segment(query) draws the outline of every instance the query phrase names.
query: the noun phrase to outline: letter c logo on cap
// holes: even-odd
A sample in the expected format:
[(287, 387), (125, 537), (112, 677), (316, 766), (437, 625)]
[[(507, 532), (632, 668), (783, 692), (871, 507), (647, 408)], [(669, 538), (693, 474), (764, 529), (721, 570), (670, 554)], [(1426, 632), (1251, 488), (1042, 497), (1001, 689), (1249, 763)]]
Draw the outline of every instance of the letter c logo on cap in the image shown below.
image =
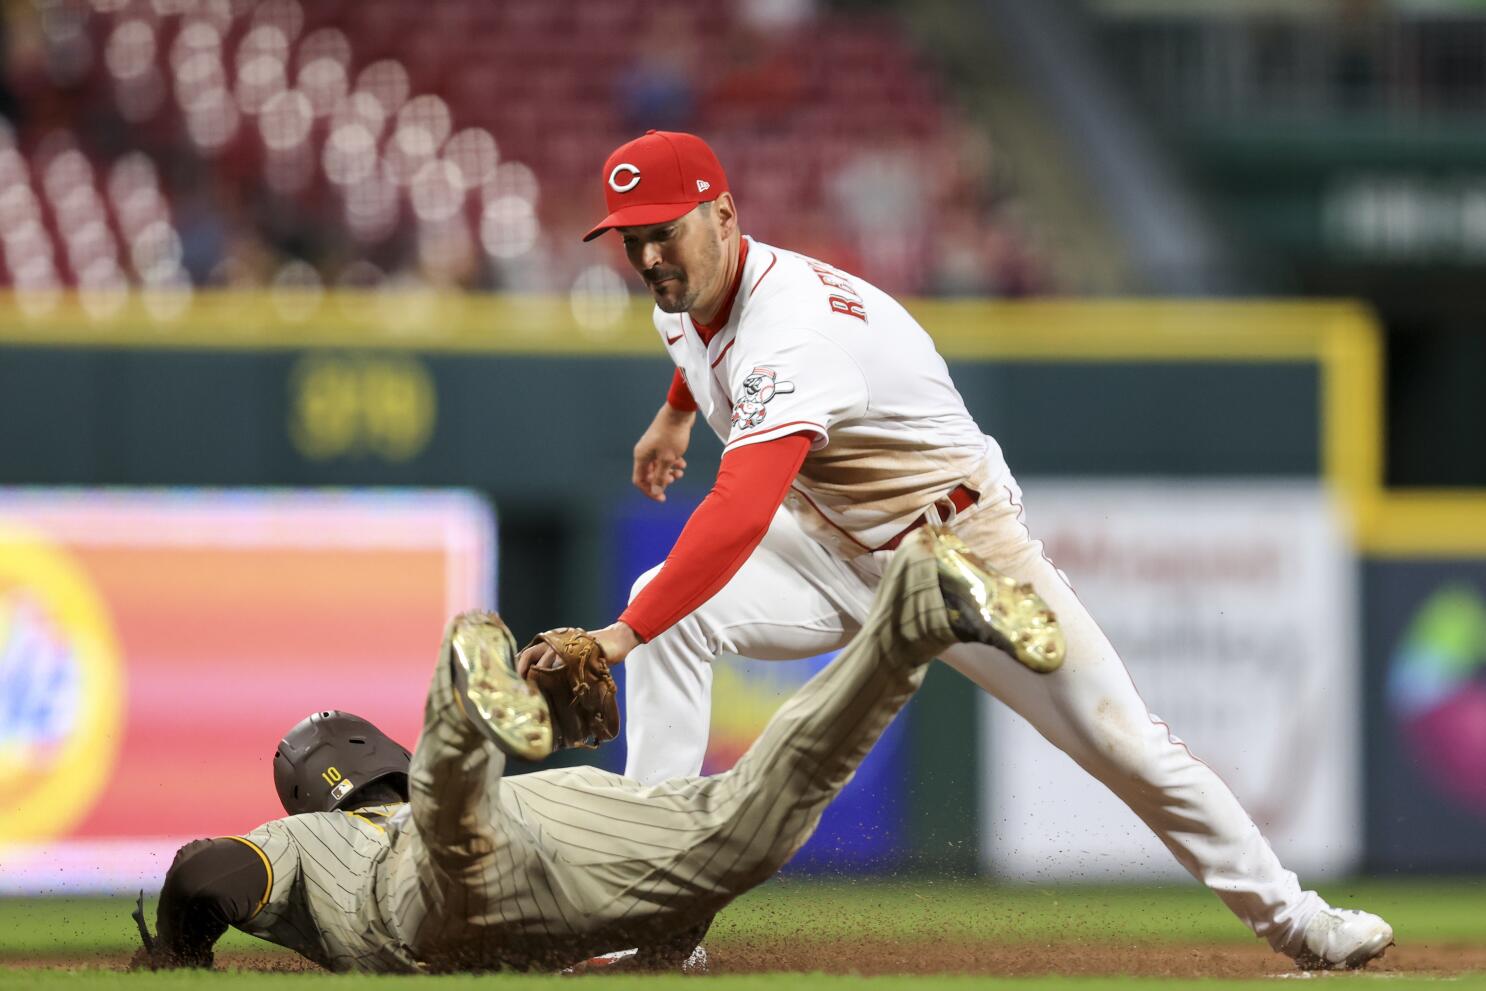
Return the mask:
[[(641, 177), (639, 169), (634, 165), (627, 163), (620, 163), (613, 168), (608, 179), (608, 184), (615, 192), (622, 193), (628, 192), (637, 186)], [(626, 172), (630, 173), (630, 178), (622, 184), (619, 180), (620, 175)]]

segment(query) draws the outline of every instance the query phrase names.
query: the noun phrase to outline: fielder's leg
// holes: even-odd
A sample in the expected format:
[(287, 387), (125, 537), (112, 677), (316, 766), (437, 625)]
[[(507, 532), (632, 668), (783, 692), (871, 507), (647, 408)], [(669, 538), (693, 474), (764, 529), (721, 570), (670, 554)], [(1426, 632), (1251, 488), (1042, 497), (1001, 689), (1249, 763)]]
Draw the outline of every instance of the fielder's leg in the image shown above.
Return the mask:
[[(815, 656), (838, 648), (858, 629), (871, 601), (871, 592), (858, 574), (803, 533), (788, 511), (780, 510), (761, 544), (728, 583), (696, 611), (629, 655), (625, 665), (626, 776), (647, 784), (700, 774), (707, 744), (711, 710), (712, 662), (722, 652), (763, 660), (788, 660)], [(659, 566), (637, 580), (631, 596), (638, 593), (659, 570)]]
[(907, 541), (895, 555), (863, 627), (839, 656), (783, 705), (754, 744), (729, 772), (685, 784), (686, 798), (716, 822), (716, 828), (656, 875), (658, 885), (676, 892), (717, 891), (720, 905), (775, 873), (813, 832), (826, 805), (848, 783), (862, 759), (921, 683), (927, 663), (956, 639), (941, 587), (941, 554), (954, 553), (926, 530)]
[(1303, 891), (1295, 875), (1284, 867), (1227, 785), (1160, 721), (1148, 711), (1113, 646), (1022, 523), (1019, 492), (1010, 486), (954, 528), (970, 547), (997, 568), (1019, 580), (1031, 582), (1058, 617), (1066, 638), (1067, 656), (1062, 668), (1048, 675), (1034, 674), (989, 648), (957, 644), (943, 659), (1025, 718), (1038, 731), (1114, 792), (1146, 823), (1186, 869), (1209, 888), (1248, 926), (1278, 950), (1295, 956), (1301, 949), (1307, 924), (1326, 904), (1312, 891)]
[(926, 663), (958, 637), (989, 638), (985, 623), (969, 621), (986, 597), (987, 581), (953, 544), (924, 531), (907, 541), (892, 561), (864, 627), (831, 665), (817, 675), (778, 711), (753, 746), (730, 771), (713, 777), (675, 780), (649, 787), (589, 767), (544, 771), (511, 779), (503, 787), (541, 828), (557, 884), (590, 928), (584, 954), (665, 944), (710, 917), (740, 893), (772, 875), (810, 836), (825, 806), (850, 779), (860, 761), (920, 683)]
[(583, 954), (661, 945), (713, 915), (741, 892), (771, 875), (806, 839), (828, 801), (844, 786), (866, 752), (920, 683), (925, 663), (954, 638), (939, 587), (935, 558), (924, 542), (912, 541), (899, 552), (867, 625), (833, 662), (784, 704), (749, 750), (731, 770), (711, 778), (687, 777), (648, 786), (589, 767), (542, 771), (512, 779), (503, 786), (541, 827), (558, 885), (591, 927), (592, 937)]

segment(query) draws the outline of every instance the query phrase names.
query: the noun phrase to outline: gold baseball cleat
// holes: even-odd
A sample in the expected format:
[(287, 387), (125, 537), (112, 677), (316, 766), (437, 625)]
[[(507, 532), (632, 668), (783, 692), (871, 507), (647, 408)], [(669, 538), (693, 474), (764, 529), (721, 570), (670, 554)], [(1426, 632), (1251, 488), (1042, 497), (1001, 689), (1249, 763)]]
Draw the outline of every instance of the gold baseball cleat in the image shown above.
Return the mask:
[(528, 760), (539, 760), (549, 756), (553, 747), (553, 734), (548, 704), (539, 691), (516, 674), (516, 644), (510, 631), (495, 613), (471, 612), (458, 616), (451, 640), (450, 660), (457, 700), (465, 716), (506, 754)]
[(943, 528), (931, 527), (933, 549), (939, 569), (941, 587), (955, 633), (962, 641), (986, 643), (1003, 650), (1032, 671), (1046, 674), (1062, 665), (1066, 651), (1065, 638), (1055, 615), (1029, 583), (1019, 583), (995, 570), (973, 553), (961, 539)]

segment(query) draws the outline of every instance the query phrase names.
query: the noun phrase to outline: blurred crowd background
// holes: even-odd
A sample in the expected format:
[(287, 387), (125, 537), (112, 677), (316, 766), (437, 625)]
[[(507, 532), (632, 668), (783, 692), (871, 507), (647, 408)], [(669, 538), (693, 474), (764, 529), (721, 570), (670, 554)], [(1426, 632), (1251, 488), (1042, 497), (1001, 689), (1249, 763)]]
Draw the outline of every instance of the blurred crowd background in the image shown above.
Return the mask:
[(578, 243), (601, 201), (595, 171), (606, 150), (650, 126), (701, 131), (720, 151), (754, 236), (832, 260), (898, 294), (943, 296), (1292, 294), (1364, 298), (1377, 307), (1390, 334), (1390, 479), (1403, 484), (1486, 484), (1486, 449), (1446, 450), (1437, 443), (1438, 423), (1485, 420), (1482, 263), (1486, 253), (1486, 8), (1472, 0), (1089, 0), (1041, 4), (795, 0), (568, 0), (451, 0), (429, 5), (381, 0), (6, 0), (0, 20), (0, 278), (40, 310), (70, 286), (104, 314), (133, 286), (163, 315), (179, 310), (193, 289), (221, 287), (454, 289), (569, 294), (605, 301), (636, 287), (616, 249)]
[(8, 272), (16, 287), (143, 285), (246, 286), (321, 284), (360, 287), (415, 282), (445, 288), (548, 292), (622, 283), (577, 242), (602, 192), (593, 176), (607, 150), (650, 127), (702, 131), (715, 145), (748, 206), (749, 230), (871, 274), (895, 291), (1017, 294), (1054, 288), (1020, 201), (997, 170), (994, 146), (946, 96), (943, 74), (881, 12), (826, 9), (811, 0), (756, 0), (735, 4), (615, 0), (410, 3), (393, 0), (234, 2), (76, 2), (8, 3), (4, 113), (11, 123), (4, 177), (16, 187), (6, 212)]

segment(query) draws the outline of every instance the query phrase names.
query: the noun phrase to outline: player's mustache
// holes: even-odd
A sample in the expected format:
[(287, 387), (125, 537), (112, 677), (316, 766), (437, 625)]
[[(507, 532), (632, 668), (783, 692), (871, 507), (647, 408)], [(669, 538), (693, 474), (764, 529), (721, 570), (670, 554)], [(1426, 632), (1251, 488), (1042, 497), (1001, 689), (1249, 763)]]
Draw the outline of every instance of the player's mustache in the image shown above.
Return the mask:
[(653, 285), (667, 278), (675, 278), (680, 280), (684, 274), (681, 270), (649, 270), (642, 275), (647, 284)]

